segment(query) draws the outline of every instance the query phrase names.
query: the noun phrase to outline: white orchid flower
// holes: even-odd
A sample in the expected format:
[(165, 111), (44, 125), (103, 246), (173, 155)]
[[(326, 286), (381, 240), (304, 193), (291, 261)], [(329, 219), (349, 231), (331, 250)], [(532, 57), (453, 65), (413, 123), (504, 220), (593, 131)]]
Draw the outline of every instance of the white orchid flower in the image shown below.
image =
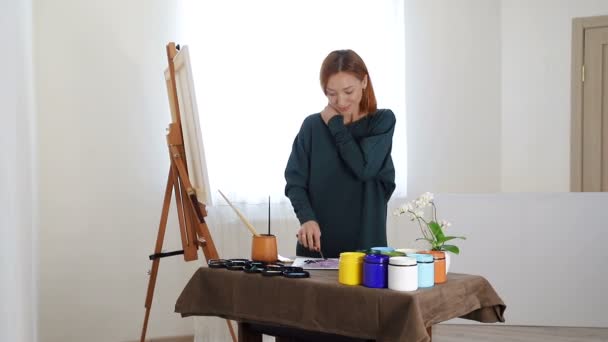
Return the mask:
[[(433, 250), (442, 250), (457, 254), (459, 253), (459, 248), (453, 245), (446, 245), (445, 241), (438, 239), (436, 235), (433, 232), (438, 223), (441, 230), (446, 229), (452, 225), (449, 221), (437, 219), (437, 209), (434, 202), (434, 196), (431, 192), (426, 192), (415, 199), (405, 203), (394, 212), (395, 215), (401, 215), (405, 214), (409, 217), (410, 221), (417, 221), (423, 237), (419, 239), (428, 241)], [(425, 213), (431, 213), (431, 217), (428, 219), (424, 219)], [(450, 239), (467, 239), (464, 237), (450, 237)], [(433, 207), (428, 209), (425, 208), (431, 206)]]
[(433, 201), (434, 197), (434, 195), (433, 194), (429, 192), (425, 192), (425, 193), (421, 195), (421, 197), (425, 202), (429, 203)]

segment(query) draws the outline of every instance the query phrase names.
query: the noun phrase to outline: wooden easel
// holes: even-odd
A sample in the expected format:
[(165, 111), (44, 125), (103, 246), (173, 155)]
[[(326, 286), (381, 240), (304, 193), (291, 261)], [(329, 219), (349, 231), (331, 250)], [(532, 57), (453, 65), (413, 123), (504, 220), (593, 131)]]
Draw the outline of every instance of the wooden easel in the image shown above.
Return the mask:
[[(145, 305), (146, 311), (140, 341), (145, 342), (147, 327), (159, 265), (161, 258), (171, 256), (183, 254), (185, 261), (198, 260), (198, 248), (201, 247), (206, 260), (213, 259), (220, 259), (205, 220), (207, 214), (205, 205), (199, 202), (196, 193), (189, 180), (187, 164), (176, 85), (174, 59), (178, 52), (175, 43), (171, 42), (166, 47), (170, 75), (169, 100), (171, 106), (172, 120), (167, 132), (167, 142), (171, 161), (158, 232), (154, 253), (149, 257), (152, 261), (152, 267), (149, 280)], [(174, 190), (182, 245), (183, 250), (163, 253), (162, 249), (171, 199)], [(230, 321), (226, 320), (233, 342), (237, 341), (233, 326)]]

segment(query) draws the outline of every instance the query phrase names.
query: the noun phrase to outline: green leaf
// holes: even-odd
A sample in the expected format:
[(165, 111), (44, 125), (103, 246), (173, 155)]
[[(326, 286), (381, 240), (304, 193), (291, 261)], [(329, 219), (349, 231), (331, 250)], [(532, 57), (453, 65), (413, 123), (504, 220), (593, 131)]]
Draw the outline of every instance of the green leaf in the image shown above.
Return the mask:
[(454, 254), (459, 254), (459, 248), (457, 246), (451, 245), (443, 245), (442, 247), (441, 245), (441, 250), (450, 252)]
[(428, 226), (431, 232), (435, 238), (435, 240), (439, 241), (445, 237), (440, 225), (436, 222), (434, 221), (430, 221), (428, 224)]
[(466, 240), (466, 238), (465, 237), (455, 236), (445, 236), (441, 239), (438, 239), (439, 244), (440, 243), (442, 243), (455, 239), (461, 239)]

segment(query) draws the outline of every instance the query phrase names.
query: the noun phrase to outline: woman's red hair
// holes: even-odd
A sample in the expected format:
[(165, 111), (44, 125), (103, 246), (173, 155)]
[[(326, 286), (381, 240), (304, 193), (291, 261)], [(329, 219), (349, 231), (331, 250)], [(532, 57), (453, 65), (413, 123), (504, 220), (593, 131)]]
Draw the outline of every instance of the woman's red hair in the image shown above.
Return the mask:
[(360, 56), (352, 50), (337, 50), (331, 52), (325, 59), (322, 64), (320, 74), (320, 81), (323, 92), (326, 93), (327, 84), (330, 77), (340, 72), (346, 72), (354, 76), (362, 82), (367, 75), (367, 86), (363, 91), (363, 93), (359, 108), (360, 112), (372, 114), (377, 111), (377, 104), (371, 80), (366, 65)]

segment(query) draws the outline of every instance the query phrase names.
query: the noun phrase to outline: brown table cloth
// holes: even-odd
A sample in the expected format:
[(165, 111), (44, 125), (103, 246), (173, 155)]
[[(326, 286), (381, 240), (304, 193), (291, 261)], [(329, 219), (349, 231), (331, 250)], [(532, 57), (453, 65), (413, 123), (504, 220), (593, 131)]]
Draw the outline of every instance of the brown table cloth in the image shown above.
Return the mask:
[(411, 292), (400, 292), (387, 289), (373, 289), (360, 286), (348, 286), (338, 283), (336, 270), (325, 270), (311, 271), (311, 278), (301, 279), (292, 279), (281, 277), (269, 277), (237, 271), (201, 267), (194, 274), (177, 300), (175, 311), (183, 316), (217, 316), (243, 322), (261, 323), (381, 341), (400, 341), (423, 342), (430, 341), (426, 328), (443, 321), (458, 317), (486, 323), (504, 322), (503, 314), (506, 306), (485, 278), (474, 275), (449, 273), (447, 283)]

